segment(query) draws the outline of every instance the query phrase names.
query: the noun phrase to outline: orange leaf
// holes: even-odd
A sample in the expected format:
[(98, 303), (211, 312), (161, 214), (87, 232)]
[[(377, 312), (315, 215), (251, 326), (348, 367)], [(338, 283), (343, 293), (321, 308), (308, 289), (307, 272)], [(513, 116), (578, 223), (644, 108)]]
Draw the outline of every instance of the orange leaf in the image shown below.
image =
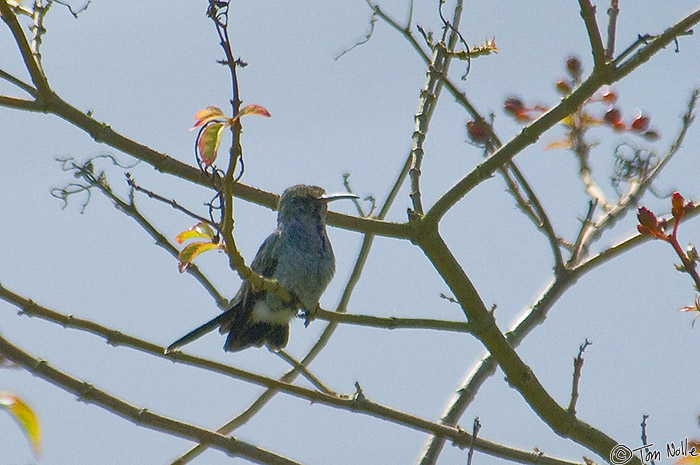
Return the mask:
[(215, 233), (211, 226), (206, 223), (200, 222), (188, 230), (183, 231), (176, 235), (175, 239), (178, 244), (182, 244), (183, 242), (187, 240), (196, 238), (213, 240)]
[(212, 242), (193, 242), (188, 245), (179, 253), (178, 258), (179, 261), (178, 268), (181, 273), (185, 271), (191, 262), (200, 254), (208, 250), (219, 248), (219, 244)]
[(18, 397), (12, 394), (0, 392), (0, 409), (4, 409), (17, 421), (30, 441), (34, 452), (37, 457), (40, 453), (40, 448), (41, 432), (37, 417), (29, 406)]
[(573, 146), (572, 142), (570, 138), (565, 138), (563, 139), (555, 140), (551, 142), (544, 147), (544, 150), (557, 149), (555, 148), (562, 149), (571, 149)]
[(189, 130), (193, 130), (198, 127), (206, 124), (215, 120), (225, 120), (226, 117), (222, 110), (215, 106), (209, 106), (205, 108), (200, 110), (195, 113), (194, 117), (196, 120), (194, 126)]
[(212, 165), (216, 159), (218, 150), (224, 131), (228, 125), (228, 123), (215, 122), (210, 122), (199, 132), (197, 140), (197, 149), (201, 162), (208, 167)]
[(672, 203), (672, 213), (673, 217), (677, 220), (682, 218), (685, 214), (685, 200), (683, 196), (678, 192), (673, 192), (671, 197)]

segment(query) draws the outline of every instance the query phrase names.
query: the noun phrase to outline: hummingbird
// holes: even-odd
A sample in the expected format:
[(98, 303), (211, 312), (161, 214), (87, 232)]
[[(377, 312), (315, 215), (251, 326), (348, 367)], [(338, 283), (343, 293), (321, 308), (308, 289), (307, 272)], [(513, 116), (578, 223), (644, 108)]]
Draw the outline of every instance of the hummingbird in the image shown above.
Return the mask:
[(251, 270), (265, 277), (274, 279), (293, 296), (293, 302), (285, 302), (275, 293), (255, 289), (245, 280), (228, 307), (224, 312), (176, 341), (165, 350), (166, 354), (200, 337), (218, 327), (221, 334), (228, 333), (223, 350), (234, 352), (253, 346), (260, 347), (266, 345), (273, 350), (280, 350), (286, 346), (289, 338), (289, 323), (301, 307), (307, 312), (313, 312), (335, 272), (335, 258), (326, 230), (327, 203), (334, 200), (359, 198), (353, 194), (327, 195), (322, 187), (300, 184), (287, 188), (281, 196), (278, 205), (277, 227), (261, 245), (251, 265)]

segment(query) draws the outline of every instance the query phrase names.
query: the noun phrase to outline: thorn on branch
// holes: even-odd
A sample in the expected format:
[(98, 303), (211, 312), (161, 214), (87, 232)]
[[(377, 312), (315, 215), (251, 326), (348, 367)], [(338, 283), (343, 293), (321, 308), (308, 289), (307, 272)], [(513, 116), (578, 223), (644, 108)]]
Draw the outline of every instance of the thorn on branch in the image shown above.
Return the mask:
[(356, 391), (353, 396), (353, 400), (357, 402), (363, 402), (367, 400), (359, 383), (360, 382), (355, 382), (355, 385)]

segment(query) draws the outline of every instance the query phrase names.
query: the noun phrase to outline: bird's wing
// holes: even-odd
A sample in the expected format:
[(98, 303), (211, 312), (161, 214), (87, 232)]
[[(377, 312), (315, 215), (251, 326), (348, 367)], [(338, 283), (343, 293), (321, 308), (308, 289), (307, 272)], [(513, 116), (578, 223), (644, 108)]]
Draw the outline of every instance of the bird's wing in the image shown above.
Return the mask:
[[(248, 325), (251, 319), (254, 304), (267, 293), (263, 290), (254, 290), (248, 282), (244, 282), (235, 298), (233, 299), (230, 311), (231, 318), (222, 323), (219, 332), (224, 333), (228, 331), (233, 327), (243, 328)], [(260, 247), (250, 266), (251, 270), (259, 274), (264, 277), (269, 278), (273, 276), (278, 264), (278, 255), (277, 248), (280, 241), (279, 232), (276, 231), (269, 235)]]
[[(247, 325), (251, 317), (254, 303), (265, 295), (265, 291), (254, 291), (248, 282), (244, 282), (229, 308), (216, 317), (185, 335), (166, 348), (165, 353), (169, 353), (199, 338), (218, 327), (222, 333), (229, 331), (231, 327), (243, 327)], [(277, 266), (277, 254), (276, 249), (279, 243), (279, 235), (276, 231), (265, 240), (259, 249), (251, 265), (251, 269), (265, 277), (272, 277)]]
[(278, 262), (278, 255), (277, 248), (280, 242), (280, 236), (279, 231), (275, 231), (269, 236), (268, 236), (259, 249), (251, 264), (251, 269), (264, 277), (272, 277), (276, 269)]

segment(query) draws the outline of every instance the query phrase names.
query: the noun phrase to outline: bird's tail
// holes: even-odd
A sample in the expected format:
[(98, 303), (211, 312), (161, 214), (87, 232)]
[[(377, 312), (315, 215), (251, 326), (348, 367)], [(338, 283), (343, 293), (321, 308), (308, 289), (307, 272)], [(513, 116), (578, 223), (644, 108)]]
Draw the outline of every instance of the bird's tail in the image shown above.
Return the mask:
[(262, 321), (245, 322), (241, 327), (231, 326), (224, 348), (228, 352), (236, 352), (252, 346), (259, 347), (266, 345), (272, 350), (277, 351), (282, 349), (287, 345), (289, 334), (289, 327), (288, 323), (280, 324)]
[(221, 325), (221, 323), (232, 317), (230, 316), (233, 309), (231, 309), (222, 313), (213, 319), (205, 323), (187, 334), (170, 345), (165, 349), (164, 353), (167, 354), (201, 337)]

